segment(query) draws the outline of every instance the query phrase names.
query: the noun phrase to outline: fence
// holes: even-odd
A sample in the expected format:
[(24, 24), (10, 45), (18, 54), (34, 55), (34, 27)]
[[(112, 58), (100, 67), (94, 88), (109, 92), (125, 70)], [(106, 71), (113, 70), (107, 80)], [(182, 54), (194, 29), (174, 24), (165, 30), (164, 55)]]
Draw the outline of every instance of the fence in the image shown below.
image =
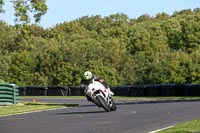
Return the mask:
[(0, 105), (16, 105), (19, 101), (19, 93), (18, 86), (14, 84), (10, 84), (0, 83)]
[[(150, 85), (144, 85), (124, 86), (120, 86), (110, 87), (111, 89), (115, 94), (115, 96), (200, 96), (200, 84), (154, 84)], [(46, 86), (48, 87), (42, 86), (28, 86), (26, 87), (19, 87), (19, 94), (22, 96), (34, 96), (32, 95), (39, 96), (83, 96), (84, 94), (84, 89), (79, 86), (68, 86), (70, 87), (64, 86)]]

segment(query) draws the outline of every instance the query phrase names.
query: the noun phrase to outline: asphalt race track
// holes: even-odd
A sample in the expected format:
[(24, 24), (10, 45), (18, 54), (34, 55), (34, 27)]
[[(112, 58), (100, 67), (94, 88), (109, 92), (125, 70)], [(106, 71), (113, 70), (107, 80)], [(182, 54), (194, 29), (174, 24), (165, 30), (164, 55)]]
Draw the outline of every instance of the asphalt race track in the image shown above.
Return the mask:
[[(99, 108), (90, 103), (85, 100), (75, 99), (36, 99), (39, 101), (51, 102), (72, 103), (77, 103), (81, 105), (79, 107), (69, 108), (39, 112), (22, 114), (4, 117), (0, 117), (0, 133), (94, 133), (92, 132), (99, 133), (146, 133), (162, 128), (171, 126), (177, 123), (188, 121), (193, 119), (200, 118), (200, 102), (186, 102), (164, 103), (150, 103), (136, 104), (133, 102), (118, 101), (118, 107), (117, 111), (107, 113), (101, 108)], [(30, 100), (29, 98), (24, 100)]]

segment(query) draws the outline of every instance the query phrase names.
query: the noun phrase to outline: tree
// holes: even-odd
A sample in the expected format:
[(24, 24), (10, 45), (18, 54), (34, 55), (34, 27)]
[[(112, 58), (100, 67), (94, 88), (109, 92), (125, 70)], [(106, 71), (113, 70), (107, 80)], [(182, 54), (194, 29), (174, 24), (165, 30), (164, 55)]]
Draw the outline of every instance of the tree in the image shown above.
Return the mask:
[(165, 19), (169, 18), (169, 15), (165, 13), (159, 13), (156, 15), (156, 19), (162, 20), (166, 20)]
[(151, 20), (151, 18), (149, 14), (143, 14), (145, 15), (140, 15), (142, 16), (138, 17), (137, 22), (143, 22)]
[[(157, 14), (155, 18), (151, 19), (149, 15), (144, 15), (136, 19), (132, 20), (123, 14), (115, 14), (103, 18), (100, 16), (85, 17), (75, 20), (58, 24), (54, 27), (48, 29), (44, 29), (34, 24), (30, 25), (29, 32), (26, 37), (13, 27), (0, 20), (0, 72), (0, 79), (6, 82), (16, 83), (20, 86), (24, 85), (40, 85), (44, 86), (51, 85), (79, 85), (83, 71), (89, 70), (101, 77), (105, 78), (109, 85), (113, 86), (124, 85), (145, 84), (196, 83), (200, 83), (200, 43), (199, 8), (192, 12), (186, 11), (173, 16), (169, 16), (165, 13)], [(26, 0), (30, 3), (32, 1)]]
[(9, 25), (2, 21), (0, 21), (0, 52), (2, 52), (2, 54), (10, 53), (11, 52), (15, 49), (16, 49), (17, 45), (16, 42), (17, 36), (16, 32), (13, 27)]
[(191, 9), (184, 9), (186, 10), (176, 11), (173, 13), (173, 16), (176, 16), (181, 15), (179, 16), (186, 15), (191, 15), (193, 13)]
[(36, 68), (36, 64), (35, 57), (30, 52), (26, 51), (22, 51), (20, 52), (16, 52), (11, 54), (11, 64), (9, 71), (8, 69), (8, 74), (10, 78), (10, 82), (18, 84), (23, 85), (29, 84), (30, 85), (32, 84), (32, 80), (33, 74), (34, 73)]
[(0, 13), (5, 11), (3, 9), (4, 1), (3, 0), (0, 0)]
[(198, 46), (200, 45), (200, 30), (199, 19), (200, 19), (199, 15), (193, 16), (192, 14), (191, 16), (187, 16), (186, 20), (184, 20), (181, 22), (182, 26), (182, 33), (183, 47), (185, 51), (189, 52), (193, 51), (191, 50), (199, 47)]
[[(35, 20), (33, 21), (36, 23), (40, 22), (42, 16), (46, 13), (48, 8), (47, 9), (46, 0), (12, 0), (13, 6), (15, 10), (15, 15), (16, 19), (15, 20), (17, 29), (21, 29), (19, 30), (23, 33), (27, 33), (29, 31), (31, 20), (32, 15)], [(2, 7), (4, 4), (3, 0), (0, 0), (0, 12), (3, 12)]]
[(182, 30), (181, 32), (182, 28), (180, 22), (180, 21), (175, 18), (170, 18), (166, 20), (164, 20), (161, 24), (161, 25), (163, 29), (166, 33), (166, 37), (168, 38), (168, 45), (170, 48), (178, 50), (182, 48), (183, 43), (182, 36)]

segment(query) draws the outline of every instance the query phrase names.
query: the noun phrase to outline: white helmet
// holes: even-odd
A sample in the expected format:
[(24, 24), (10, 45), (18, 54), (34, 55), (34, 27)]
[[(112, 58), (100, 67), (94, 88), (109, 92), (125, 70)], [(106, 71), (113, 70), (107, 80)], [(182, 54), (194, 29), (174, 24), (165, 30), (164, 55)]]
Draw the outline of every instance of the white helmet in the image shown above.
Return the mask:
[(88, 80), (92, 78), (92, 73), (90, 71), (86, 71), (84, 74), (84, 79)]

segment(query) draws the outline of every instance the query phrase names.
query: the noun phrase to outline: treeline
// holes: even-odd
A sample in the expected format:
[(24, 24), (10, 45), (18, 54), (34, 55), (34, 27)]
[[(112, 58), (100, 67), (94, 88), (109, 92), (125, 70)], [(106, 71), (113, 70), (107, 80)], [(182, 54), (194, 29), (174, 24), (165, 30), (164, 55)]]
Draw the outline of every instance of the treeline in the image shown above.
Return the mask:
[(154, 17), (147, 14), (141, 16), (133, 19), (124, 14), (116, 14), (105, 17), (98, 16), (87, 16), (68, 22), (58, 24), (53, 27), (46, 29), (37, 25), (31, 25), (29, 33), (25, 35), (16, 30), (14, 26), (9, 25), (0, 20), (0, 81), (18, 84), (20, 86), (24, 86), (33, 85), (37, 86), (58, 85), (79, 85), (83, 72), (89, 70), (106, 80), (111, 86), (124, 85), (150, 84), (189, 83), (200, 83), (200, 7), (193, 10), (184, 10), (176, 12), (171, 15), (164, 13), (159, 13)]

